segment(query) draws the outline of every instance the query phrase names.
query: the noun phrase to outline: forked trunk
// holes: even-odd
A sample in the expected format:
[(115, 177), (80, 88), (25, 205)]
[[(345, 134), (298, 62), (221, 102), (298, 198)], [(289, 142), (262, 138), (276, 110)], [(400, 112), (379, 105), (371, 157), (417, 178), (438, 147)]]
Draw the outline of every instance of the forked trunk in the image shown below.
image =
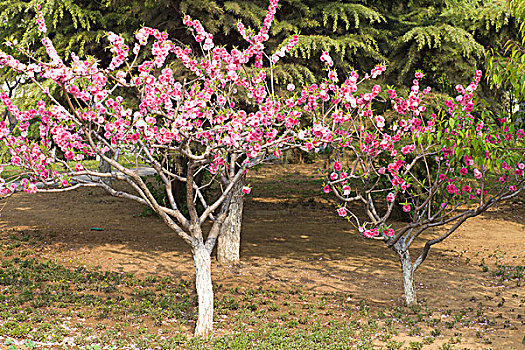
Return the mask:
[(242, 192), (242, 189), (245, 183), (243, 178), (233, 187), (233, 195), (231, 200), (227, 217), (222, 225), (220, 234), (218, 238), (217, 249), (217, 259), (220, 264), (227, 265), (237, 264), (240, 260), (240, 246), (244, 196)]
[(211, 275), (211, 262), (210, 255), (202, 242), (193, 251), (194, 260), (196, 271), (196, 287), (198, 298), (198, 318), (194, 335), (197, 336), (206, 337), (210, 335), (213, 329), (213, 291)]
[(414, 280), (413, 276), (414, 274), (414, 270), (408, 249), (402, 252), (398, 252), (400, 259), (402, 267), (403, 282), (405, 299), (407, 306), (411, 306), (417, 304), (417, 300), (416, 293), (414, 286)]

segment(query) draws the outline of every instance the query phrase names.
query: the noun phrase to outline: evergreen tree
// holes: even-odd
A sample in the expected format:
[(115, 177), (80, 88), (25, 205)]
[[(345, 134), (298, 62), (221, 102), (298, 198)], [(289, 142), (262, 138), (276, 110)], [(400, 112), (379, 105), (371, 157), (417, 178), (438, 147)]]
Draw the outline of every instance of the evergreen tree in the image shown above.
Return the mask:
[[(10, 42), (16, 37), (20, 44), (28, 48), (37, 47), (36, 56), (45, 54), (39, 42), (38, 30), (34, 20), (36, 6), (40, 6), (45, 15), (50, 34), (56, 45), (57, 50), (67, 55), (71, 52), (75, 52), (81, 55), (88, 54), (94, 54), (97, 49), (97, 54), (102, 55), (104, 51), (100, 49), (100, 43), (105, 34), (108, 23), (103, 13), (96, 3), (87, 0), (77, 1), (68, 0), (24, 1), (17, 1), (1, 0), (0, 5), (0, 42), (4, 44)], [(24, 102), (42, 98), (40, 90), (28, 82), (18, 79), (9, 70), (0, 70), (0, 80), (10, 87), (10, 91), (14, 96), (17, 103), (24, 107)], [(12, 53), (6, 44), (2, 49), (8, 53)], [(53, 92), (55, 87), (48, 85)]]
[[(380, 61), (389, 64), (387, 82), (409, 86), (413, 71), (420, 69), (428, 73), (424, 83), (431, 84), (435, 90), (445, 92), (450, 89), (449, 82), (468, 76), (483, 62), (487, 46), (499, 48), (506, 38), (515, 37), (512, 16), (504, 1), (474, 0), (413, 0), (409, 1), (359, 0), (281, 0), (271, 35), (270, 49), (277, 49), (293, 34), (300, 34), (299, 43), (292, 54), (293, 58), (287, 58), (276, 67), (275, 75), (279, 84), (311, 82), (322, 72), (318, 59), (322, 51), (331, 51), (340, 72), (345, 74), (354, 69), (368, 71)], [(22, 34), (23, 40), (30, 44), (34, 43), (36, 30), (31, 21), (34, 6), (40, 1), (59, 50), (95, 53), (100, 57), (100, 40), (108, 29), (130, 38), (136, 29), (145, 25), (167, 31), (172, 39), (189, 45), (194, 44), (181, 20), (184, 13), (199, 19), (207, 29), (215, 35), (216, 41), (229, 47), (243, 48), (247, 45), (235, 28), (240, 18), (246, 26), (255, 30), (260, 27), (268, 2), (264, 0), (225, 1), (221, 0), (147, 0), (143, 1), (107, 0), (102, 2), (63, 0), (36, 0), (16, 1), (0, 0), (0, 10), (3, 26), (0, 36), (3, 42), (9, 37), (9, 33)]]
[(519, 124), (525, 123), (525, 0), (514, 0), (509, 2), (509, 8), (515, 16), (519, 29), (519, 36), (516, 38), (508, 38), (503, 48), (499, 50), (496, 48), (490, 50), (487, 62), (488, 72), (487, 79), (491, 86), (503, 92), (499, 94), (500, 99), (501, 111), (505, 116), (509, 116)]

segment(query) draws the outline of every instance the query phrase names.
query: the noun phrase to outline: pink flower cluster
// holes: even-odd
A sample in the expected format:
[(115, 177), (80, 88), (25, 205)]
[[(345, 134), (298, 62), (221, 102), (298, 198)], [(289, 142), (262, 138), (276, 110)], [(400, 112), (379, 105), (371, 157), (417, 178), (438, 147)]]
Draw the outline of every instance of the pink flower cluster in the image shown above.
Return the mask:
[(40, 5), (38, 5), (37, 8), (37, 14), (36, 19), (38, 27), (38, 30), (43, 33), (47, 33), (47, 29), (45, 21), (44, 16), (41, 10)]
[(394, 90), (389, 90), (389, 95), (392, 100), (395, 100), (393, 108), (397, 112), (402, 115), (406, 114), (410, 111), (416, 117), (420, 115), (420, 113), (424, 112), (427, 107), (421, 104), (424, 97), (430, 93), (430, 87), (425, 88), (424, 90), (420, 91), (419, 82), (419, 77), (423, 77), (420, 73), (416, 73), (415, 77), (417, 78), (413, 80), (413, 86), (411, 87), (411, 91), (407, 99), (399, 97), (396, 99), (397, 95)]
[(395, 230), (391, 228), (382, 229), (378, 228), (374, 228), (372, 229), (368, 229), (363, 231), (363, 236), (367, 238), (372, 238), (380, 236), (381, 234), (387, 237), (394, 237), (395, 235)]
[(291, 51), (297, 44), (299, 39), (298, 35), (293, 35), (292, 37), (286, 45), (282, 47), (271, 56), (271, 62), (274, 64), (278, 62), (280, 58), (284, 57), (287, 53)]
[(129, 52), (129, 47), (124, 43), (124, 39), (120, 36), (112, 32), (108, 32), (108, 39), (111, 45), (110, 51), (115, 55), (110, 63), (109, 68), (110, 70), (114, 70), (121, 66), (124, 62), (128, 56)]
[[(368, 193), (385, 193), (386, 213), (380, 214), (370, 209), (371, 203), (366, 206), (373, 218), (363, 226), (356, 215), (351, 216), (361, 228), (373, 222), (376, 228), (361, 231), (368, 238), (379, 237), (381, 232), (387, 238), (394, 235), (394, 231), (381, 231), (378, 227), (385, 224), (396, 201), (400, 197), (398, 203), (404, 212), (416, 217), (429, 208), (430, 202), (420, 202), (421, 193), (432, 198), (439, 192), (446, 198), (442, 211), (452, 203), (467, 203), (474, 200), (482, 201), (487, 194), (482, 184), (487, 174), (492, 172), (487, 166), (488, 159), (500, 163), (495, 152), (506, 142), (520, 139), (523, 133), (521, 129), (512, 134), (505, 120), (501, 129), (480, 119), (476, 124), (471, 114), (475, 106), (474, 93), (481, 79), (481, 72), (477, 70), (473, 81), (467, 88), (457, 87), (460, 93), (455, 102), (447, 101), (450, 121), (438, 123), (438, 115), (432, 114), (425, 119), (425, 98), (430, 92), (429, 87), (421, 91), (418, 80), (424, 78), (421, 72), (416, 73), (408, 98), (399, 97), (395, 89), (389, 89), (385, 92), (390, 97), (394, 111), (399, 115), (390, 126), (384, 116), (373, 114), (372, 103), (381, 91), (380, 85), (375, 85), (371, 92), (359, 91), (358, 74), (353, 71), (348, 79), (339, 85), (330, 75), (322, 84), (315, 84), (302, 90), (302, 102), (306, 104), (303, 108), (309, 111), (318, 111), (322, 101), (325, 109), (330, 102), (330, 112), (314, 119), (311, 144), (316, 147), (330, 141), (352, 153), (353, 165), (345, 172), (341, 161), (334, 162), (334, 171), (329, 174), (322, 192), (333, 193), (345, 204), (337, 210), (339, 216), (347, 217), (351, 208), (346, 204), (355, 201), (369, 203)], [(501, 167), (506, 174), (498, 175), (504, 191), (515, 192), (524, 184), (524, 161), (512, 164), (504, 160)], [(417, 178), (412, 168), (427, 159), (435, 162), (442, 173), (434, 175), (428, 164), (422, 168), (427, 169), (423, 179)], [(362, 191), (358, 188), (350, 190), (349, 178), (360, 179), (372, 187)], [(483, 156), (474, 157), (468, 153), (458, 159), (459, 147), (455, 145), (462, 141), (461, 148), (472, 148), (471, 153), (482, 152)], [(364, 80), (376, 77), (385, 70), (377, 66), (370, 75), (365, 75)], [(330, 62), (327, 54), (323, 54), (322, 61)], [(484, 144), (494, 144), (487, 149)], [(412, 188), (412, 184), (417, 184), (417, 188)]]
[[(255, 60), (256, 66), (261, 65), (260, 57), (279, 2), (272, 0), (259, 35), (249, 37), (250, 45), (246, 50), (228, 49), (213, 45), (213, 36), (206, 32), (199, 21), (185, 17), (184, 22), (195, 34), (196, 41), (203, 44), (202, 49), (209, 54), (199, 57), (193, 56), (190, 49), (179, 47), (169, 40), (167, 34), (151, 28), (143, 28), (135, 33), (134, 58), (130, 58), (130, 48), (122, 37), (112, 32), (107, 33), (113, 58), (107, 69), (100, 68), (94, 59), (83, 60), (73, 54), (71, 66), (65, 65), (48, 37), (42, 41), (51, 62), (25, 64), (0, 51), (0, 65), (9, 67), (23, 73), (30, 79), (50, 79), (64, 88), (68, 98), (82, 100), (81, 107), (65, 107), (56, 102), (48, 105), (40, 101), (37, 108), (22, 112), (11, 102), (6, 94), (0, 94), (0, 99), (19, 121), (20, 136), (11, 136), (5, 124), (0, 124), (0, 138), (13, 150), (12, 163), (23, 168), (40, 180), (54, 181), (68, 187), (69, 181), (53, 170), (52, 164), (56, 159), (48, 156), (52, 144), (58, 146), (67, 161), (76, 161), (112, 150), (122, 152), (135, 152), (140, 149), (146, 158), (164, 149), (176, 150), (183, 144), (193, 143), (206, 150), (209, 171), (215, 173), (225, 170), (230, 165), (225, 160), (230, 152), (247, 155), (247, 162), (260, 161), (267, 154), (281, 155), (281, 146), (295, 143), (299, 139), (305, 140), (313, 131), (321, 137), (331, 135), (328, 129), (316, 126), (312, 131), (299, 131), (302, 114), (297, 106), (305, 102), (302, 95), (296, 100), (290, 97), (285, 103), (268, 92), (266, 70), (250, 70), (254, 73), (246, 76), (244, 67)], [(186, 69), (197, 77), (192, 83), (184, 84), (176, 80), (172, 70), (165, 67), (169, 55), (173, 55)], [(36, 116), (41, 117), (40, 129), (41, 143), (37, 144), (27, 138), (29, 124), (37, 122)], [(236, 106), (237, 94), (242, 91), (255, 107), (248, 112)], [(132, 92), (138, 92), (138, 104), (130, 103), (116, 93), (115, 87)], [(298, 43), (296, 34), (276, 55), (281, 58)], [(139, 56), (141, 48), (147, 45), (151, 40), (151, 55)], [(85, 169), (78, 162), (69, 172), (80, 172)]]
[(324, 51), (320, 58), (321, 62), (327, 63), (326, 64), (330, 67), (334, 66), (333, 65), (333, 61), (329, 53), (330, 52)]
[(192, 20), (190, 16), (186, 15), (183, 20), (183, 23), (190, 28), (194, 29), (196, 33), (195, 40), (200, 43), (203, 42), (203, 47), (202, 45), (204, 51), (208, 51), (214, 48), (215, 45), (213, 41), (213, 35), (206, 32), (200, 21), (196, 20)]

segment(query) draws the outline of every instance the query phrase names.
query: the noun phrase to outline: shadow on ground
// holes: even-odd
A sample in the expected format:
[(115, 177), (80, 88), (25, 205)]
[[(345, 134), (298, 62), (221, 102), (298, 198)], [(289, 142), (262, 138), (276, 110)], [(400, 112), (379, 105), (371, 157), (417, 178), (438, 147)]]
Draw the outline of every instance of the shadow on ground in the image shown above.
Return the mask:
[[(335, 216), (335, 210), (327, 210), (327, 203), (303, 199), (287, 201), (284, 194), (272, 203), (272, 188), (264, 193), (255, 186), (254, 194), (246, 203), (242, 237), (242, 263), (236, 267), (220, 266), (214, 263), (213, 271), (216, 282), (228, 287), (241, 284), (259, 286), (278, 285), (285, 288), (296, 286), (306, 290), (324, 293), (337, 292), (381, 306), (402, 305), (401, 275), (397, 257), (380, 242), (363, 240), (348, 223)], [(83, 189), (69, 194), (18, 194), (12, 197), (3, 209), (0, 223), (6, 235), (13, 229), (41, 233), (45, 238), (40, 248), (42, 257), (77, 265), (96, 266), (115, 271), (131, 272), (140, 275), (178, 275), (189, 277), (193, 276), (193, 263), (187, 246), (156, 217), (141, 217), (142, 206), (136, 203), (111, 197), (99, 190)], [(491, 320), (499, 344), (512, 344), (523, 339), (525, 314), (520, 300), (525, 299), (524, 289), (507, 289), (478, 265), (488, 264), (499, 256), (510, 266), (525, 265), (525, 242), (524, 209), (512, 206), (472, 219), (458, 230), (457, 234), (441, 245), (434, 248), (426, 262), (416, 273), (417, 288), (422, 305), (441, 310), (471, 309), (473, 313), (480, 309)], [(307, 193), (318, 185), (314, 178), (305, 186), (300, 183), (301, 169), (296, 170), (297, 177), (288, 176), (290, 186), (300, 188)], [(256, 173), (252, 181), (272, 175), (268, 173)]]

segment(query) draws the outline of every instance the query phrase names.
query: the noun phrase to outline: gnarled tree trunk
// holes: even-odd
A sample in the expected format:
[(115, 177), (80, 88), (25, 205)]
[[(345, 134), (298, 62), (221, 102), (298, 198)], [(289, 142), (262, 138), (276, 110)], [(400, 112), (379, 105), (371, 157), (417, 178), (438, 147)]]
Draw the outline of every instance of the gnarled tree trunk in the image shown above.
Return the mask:
[(415, 269), (412, 263), (408, 248), (404, 245), (401, 239), (394, 247), (394, 249), (398, 255), (400, 259), (402, 270), (403, 282), (405, 299), (407, 306), (417, 305), (417, 301), (416, 292), (414, 286), (414, 277), (413, 279)]
[(196, 336), (206, 337), (210, 335), (213, 329), (213, 289), (211, 275), (211, 259), (210, 254), (202, 242), (193, 249), (193, 254), (196, 271), (196, 289), (198, 297), (198, 318), (194, 334)]
[(222, 225), (220, 234), (218, 238), (217, 247), (217, 259), (220, 264), (227, 265), (237, 264), (240, 260), (240, 245), (242, 221), (244, 199), (244, 195), (242, 189), (245, 184), (245, 179), (241, 178), (233, 188), (233, 195), (231, 200), (227, 217)]

